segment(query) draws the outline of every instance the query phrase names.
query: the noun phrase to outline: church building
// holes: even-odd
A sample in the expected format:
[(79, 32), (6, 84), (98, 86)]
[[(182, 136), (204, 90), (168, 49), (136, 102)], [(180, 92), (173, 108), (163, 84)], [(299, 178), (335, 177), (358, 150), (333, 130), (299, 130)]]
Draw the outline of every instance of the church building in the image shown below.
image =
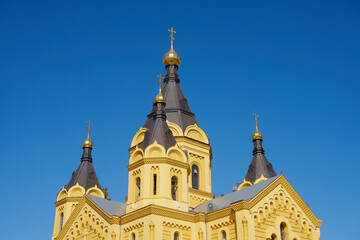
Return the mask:
[[(174, 50), (173, 37), (174, 32), (171, 27), (171, 48), (162, 58), (166, 71), (165, 79), (159, 74), (160, 88), (152, 104), (152, 108), (144, 123), (134, 135), (129, 149), (128, 176), (128, 194), (125, 198), (125, 202), (110, 200), (108, 190), (101, 185), (94, 168), (92, 154), (93, 144), (89, 137), (91, 122), (88, 123), (89, 134), (83, 144), (83, 152), (80, 163), (67, 185), (62, 187), (56, 197), (54, 227), (52, 240), (205, 240), (319, 240), (322, 221), (316, 217), (282, 174), (277, 174), (264, 154), (263, 137), (257, 127), (257, 116), (255, 112), (256, 127), (252, 137), (254, 146), (252, 159), (243, 181), (231, 192), (216, 198), (212, 192), (211, 166), (212, 151), (208, 136), (198, 124), (182, 91), (178, 74), (181, 58)], [(161, 89), (161, 79), (165, 84)]]

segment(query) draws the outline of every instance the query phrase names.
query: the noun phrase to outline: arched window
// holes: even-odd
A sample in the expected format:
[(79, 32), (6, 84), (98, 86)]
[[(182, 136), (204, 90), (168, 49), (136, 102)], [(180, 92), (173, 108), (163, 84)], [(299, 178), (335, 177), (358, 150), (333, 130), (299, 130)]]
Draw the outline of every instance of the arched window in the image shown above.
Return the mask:
[(131, 237), (132, 240), (136, 240), (136, 236), (134, 232), (132, 235), (132, 239)]
[(222, 231), (222, 240), (227, 240), (226, 232), (224, 231)]
[(61, 213), (60, 219), (59, 232), (62, 230), (64, 217), (64, 213)]
[(174, 234), (174, 240), (179, 240), (179, 234), (180, 233), (176, 232)]
[(135, 200), (136, 200), (140, 199), (141, 189), (141, 181), (139, 177), (137, 178), (136, 179), (136, 191)]
[(153, 190), (153, 195), (156, 195), (157, 193), (157, 175), (155, 174), (153, 174), (153, 183), (154, 181)]
[(275, 234), (272, 234), (271, 236), (271, 240), (277, 240), (277, 238)]
[(213, 210), (213, 204), (211, 203), (209, 203), (207, 207), (208, 212), (212, 212)]
[(192, 164), (192, 188), (195, 189), (199, 189), (199, 170), (198, 166), (194, 164), (193, 166)]
[(287, 227), (285, 223), (281, 223), (280, 226), (280, 234), (281, 240), (286, 240), (288, 239), (287, 228)]
[(176, 201), (178, 200), (177, 197), (178, 181), (178, 180), (174, 175), (171, 179), (171, 193), (172, 199)]

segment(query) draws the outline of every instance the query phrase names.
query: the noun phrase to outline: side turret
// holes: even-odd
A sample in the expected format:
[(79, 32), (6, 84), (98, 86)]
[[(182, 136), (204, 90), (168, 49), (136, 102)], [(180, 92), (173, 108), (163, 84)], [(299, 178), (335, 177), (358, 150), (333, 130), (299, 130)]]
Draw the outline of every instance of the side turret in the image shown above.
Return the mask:
[(88, 125), (88, 135), (82, 146), (83, 148), (83, 153), (81, 159), (80, 165), (78, 166), (77, 170), (73, 172), (72, 176), (68, 184), (63, 186), (57, 195), (55, 204), (56, 208), (54, 228), (52, 239), (55, 239), (61, 230), (67, 220), (70, 216), (73, 210), (80, 200), (83, 195), (87, 194), (103, 198), (108, 199), (108, 193), (106, 188), (102, 189), (96, 174), (92, 163), (93, 161), (91, 152), (93, 148), (93, 144), (89, 136), (91, 124), (89, 120)]

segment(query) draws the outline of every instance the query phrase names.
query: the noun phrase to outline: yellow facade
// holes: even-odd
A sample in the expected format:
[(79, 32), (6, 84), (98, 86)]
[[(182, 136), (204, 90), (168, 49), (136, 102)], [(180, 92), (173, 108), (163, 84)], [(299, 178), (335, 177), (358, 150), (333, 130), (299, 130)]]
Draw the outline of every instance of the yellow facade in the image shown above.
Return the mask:
[(211, 170), (212, 153), (208, 137), (204, 131), (195, 123), (184, 128), (166, 119), (167, 127), (171, 130), (172, 136), (176, 141), (176, 145), (166, 148), (155, 140), (144, 149), (140, 147), (148, 130), (143, 126), (134, 134), (129, 151), (128, 178), (128, 195), (125, 203), (110, 201), (105, 193), (95, 186), (87, 189), (77, 183), (69, 189), (62, 188), (57, 195), (53, 240), (93, 239), (120, 240), (225, 240), (319, 240), (322, 221), (315, 216), (283, 176), (279, 175), (271, 179), (262, 176), (253, 183), (245, 180), (238, 186), (237, 191), (224, 196), (229, 198), (249, 194), (248, 192), (256, 192), (248, 199), (230, 202), (219, 207), (220, 198), (215, 199), (212, 193)]

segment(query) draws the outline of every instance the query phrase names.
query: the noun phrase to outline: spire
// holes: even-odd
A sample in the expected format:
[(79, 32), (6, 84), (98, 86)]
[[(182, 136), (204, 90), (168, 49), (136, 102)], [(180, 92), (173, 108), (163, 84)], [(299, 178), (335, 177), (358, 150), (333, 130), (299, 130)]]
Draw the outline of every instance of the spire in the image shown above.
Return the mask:
[[(189, 125), (193, 125), (197, 123), (194, 114), (189, 107), (188, 102), (184, 95), (180, 86), (180, 80), (178, 76), (177, 71), (181, 62), (181, 58), (175, 51), (173, 47), (173, 39), (174, 41), (173, 33), (177, 33), (171, 27), (170, 33), (171, 31), (171, 48), (169, 52), (165, 54), (163, 58), (163, 62), (165, 66), (166, 71), (166, 75), (164, 81), (164, 86), (162, 90), (162, 93), (166, 101), (165, 111), (167, 118), (167, 120), (176, 124), (184, 131)], [(144, 127), (148, 128), (148, 121), (145, 121)], [(154, 108), (153, 111), (149, 114), (153, 114)]]
[(93, 124), (91, 124), (90, 122), (86, 123), (88, 126), (88, 135), (86, 139), (83, 143), (83, 153), (82, 155), (80, 164), (75, 172), (73, 172), (72, 177), (69, 182), (65, 187), (67, 190), (78, 183), (87, 190), (92, 187), (96, 186), (101, 189), (105, 194), (106, 196), (107, 189), (102, 189), (100, 185), (99, 181), (96, 175), (94, 168), (92, 164), (92, 156), (91, 152), (93, 147), (93, 144), (91, 140), (89, 135), (91, 130), (90, 128)]
[(264, 152), (265, 152), (262, 146), (263, 137), (259, 130), (258, 129), (258, 122), (257, 118), (258, 116), (255, 111), (254, 116), (255, 116), (256, 128), (252, 136), (253, 141), (254, 145), (253, 154), (253, 158), (249, 166), (247, 173), (244, 179), (253, 183), (259, 178), (261, 177), (270, 178), (277, 175), (273, 169), (272, 165), (267, 159), (265, 156)]
[(158, 74), (160, 86), (158, 95), (154, 98), (153, 108), (152, 112), (148, 115), (148, 119), (146, 121), (146, 126), (147, 130), (145, 134), (144, 139), (140, 146), (144, 151), (148, 145), (155, 143), (155, 141), (166, 149), (177, 144), (166, 122), (166, 117), (165, 110), (166, 102), (162, 94), (161, 87), (161, 78), (162, 80), (161, 74)]

